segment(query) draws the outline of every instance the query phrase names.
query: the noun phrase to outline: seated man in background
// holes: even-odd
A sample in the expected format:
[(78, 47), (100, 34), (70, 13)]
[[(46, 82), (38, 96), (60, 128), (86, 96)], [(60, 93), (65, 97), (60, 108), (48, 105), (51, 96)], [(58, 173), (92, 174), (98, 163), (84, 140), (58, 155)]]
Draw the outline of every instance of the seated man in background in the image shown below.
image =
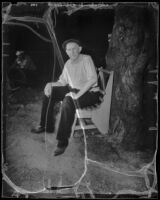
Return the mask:
[(34, 133), (40, 133), (45, 131), (49, 133), (54, 131), (54, 127), (53, 112), (54, 106), (57, 101), (63, 101), (62, 106), (60, 119), (59, 126), (57, 133), (57, 137), (58, 143), (54, 155), (59, 155), (63, 153), (68, 145), (68, 141), (70, 136), (73, 123), (75, 115), (76, 108), (83, 108), (96, 105), (100, 102), (100, 97), (101, 93), (99, 92), (99, 88), (97, 84), (97, 75), (95, 67), (91, 57), (88, 55), (81, 54), (82, 47), (79, 40), (71, 39), (63, 42), (63, 47), (69, 57), (69, 58), (65, 64), (62, 73), (57, 82), (52, 82), (47, 84), (44, 90), (45, 95), (44, 96), (42, 108), (41, 113), (41, 117), (40, 124), (37, 128), (30, 130)]
[(23, 51), (17, 51), (16, 54), (17, 57), (15, 61), (11, 67), (9, 71), (9, 75), (8, 75), (10, 79), (13, 86), (22, 85), (32, 85), (35, 79), (36, 66), (34, 64), (30, 57)]

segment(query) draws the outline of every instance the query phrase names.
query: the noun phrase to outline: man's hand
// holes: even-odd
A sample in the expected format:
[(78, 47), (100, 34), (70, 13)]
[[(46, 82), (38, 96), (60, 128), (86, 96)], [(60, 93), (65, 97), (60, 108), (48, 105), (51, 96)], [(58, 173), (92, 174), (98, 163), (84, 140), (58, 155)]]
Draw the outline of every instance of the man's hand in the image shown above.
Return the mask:
[(76, 100), (79, 98), (79, 95), (74, 93), (72, 93), (72, 97), (75, 101)]
[(80, 96), (79, 96), (77, 92), (77, 94), (73, 92), (70, 92), (65, 95), (67, 96), (71, 96), (73, 100), (77, 100)]
[(49, 97), (50, 96), (52, 91), (52, 87), (57, 87), (64, 86), (59, 82), (50, 82), (46, 84), (44, 91), (45, 95)]
[(44, 90), (45, 95), (48, 97), (51, 95), (52, 87), (52, 83), (47, 83)]

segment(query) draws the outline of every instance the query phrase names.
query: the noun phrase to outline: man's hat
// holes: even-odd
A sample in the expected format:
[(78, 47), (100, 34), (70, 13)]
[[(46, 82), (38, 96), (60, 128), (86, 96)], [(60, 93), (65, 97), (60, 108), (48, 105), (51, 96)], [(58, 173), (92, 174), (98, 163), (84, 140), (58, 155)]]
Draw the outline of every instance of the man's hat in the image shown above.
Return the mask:
[(25, 52), (23, 51), (17, 51), (16, 54), (18, 56), (22, 54), (23, 53)]
[(82, 46), (80, 41), (76, 39), (69, 39), (65, 41), (64, 41), (62, 45), (63, 49), (66, 50), (66, 45), (69, 43), (73, 43), (71, 42), (78, 44), (80, 46)]

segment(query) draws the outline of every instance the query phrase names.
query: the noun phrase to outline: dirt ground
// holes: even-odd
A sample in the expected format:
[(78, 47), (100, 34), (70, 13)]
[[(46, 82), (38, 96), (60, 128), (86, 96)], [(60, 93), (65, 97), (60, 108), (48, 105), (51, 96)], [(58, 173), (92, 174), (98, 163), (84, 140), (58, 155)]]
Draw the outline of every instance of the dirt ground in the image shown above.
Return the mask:
[[(42, 89), (23, 88), (8, 95), (8, 103), (6, 103), (7, 112), (6, 116), (5, 145), (4, 151), (6, 172), (5, 173), (14, 184), (19, 187), (28, 191), (37, 197), (45, 197), (52, 198), (56, 195), (72, 194), (76, 196), (79, 194), (89, 194), (90, 198), (95, 197), (96, 194), (111, 194), (115, 195), (127, 193), (127, 194), (148, 195), (150, 190), (151, 193), (156, 191), (156, 176), (153, 165), (154, 165), (153, 155), (149, 151), (141, 152), (129, 152), (122, 149), (116, 149), (107, 141), (105, 136), (96, 135), (97, 131), (93, 132), (86, 131), (84, 135), (82, 131), (77, 133), (77, 137), (70, 138), (70, 143), (64, 154), (56, 157), (54, 157), (53, 153), (57, 143), (56, 138), (56, 133), (50, 134), (34, 134), (30, 132), (30, 129), (38, 124), (40, 117), (41, 105), (41, 101), (43, 93)], [(75, 186), (72, 188), (61, 190), (57, 190), (53, 193), (47, 192), (41, 192), (47, 187), (62, 187), (64, 186)], [(6, 195), (5, 184), (4, 185), (4, 195)]]

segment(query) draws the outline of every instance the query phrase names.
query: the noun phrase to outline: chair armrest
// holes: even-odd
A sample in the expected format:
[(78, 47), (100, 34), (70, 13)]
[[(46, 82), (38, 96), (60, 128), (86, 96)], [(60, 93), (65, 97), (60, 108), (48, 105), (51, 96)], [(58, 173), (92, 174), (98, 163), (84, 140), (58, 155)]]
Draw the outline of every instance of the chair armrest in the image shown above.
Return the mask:
[(104, 96), (106, 93), (104, 90), (100, 89), (99, 92)]
[(97, 71), (105, 72), (103, 73), (111, 74), (112, 71), (106, 70), (108, 69), (104, 69), (101, 67), (97, 69), (99, 70)]

